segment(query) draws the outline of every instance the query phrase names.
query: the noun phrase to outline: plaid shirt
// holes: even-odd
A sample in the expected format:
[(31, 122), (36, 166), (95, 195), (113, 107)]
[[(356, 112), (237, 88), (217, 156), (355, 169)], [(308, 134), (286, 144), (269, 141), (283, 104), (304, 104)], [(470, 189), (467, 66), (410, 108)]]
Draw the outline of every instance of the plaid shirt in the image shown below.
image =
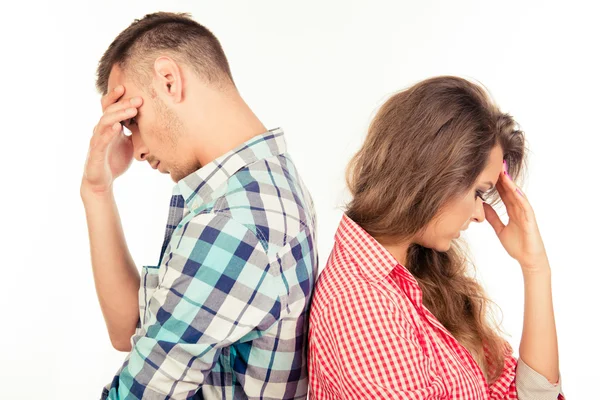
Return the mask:
[(316, 286), (309, 323), (309, 364), (310, 398), (319, 400), (350, 399), (445, 399), (479, 400), (496, 399), (517, 399), (519, 376), (518, 370), (530, 375), (526, 377), (527, 387), (527, 392), (537, 394), (518, 397), (522, 400), (535, 399), (563, 398), (557, 392), (561, 389), (553, 385), (540, 375), (546, 383), (531, 378), (535, 371), (517, 368), (518, 361), (512, 355), (511, 347), (506, 341), (504, 369), (499, 379), (491, 385), (487, 384), (484, 375), (470, 354), (433, 315), (422, 303), (422, 293), (415, 279), (404, 266), (398, 263), (388, 251), (356, 223), (344, 215), (337, 231), (333, 250)]
[(277, 129), (253, 138), (178, 182), (171, 200), (169, 217), (158, 266), (143, 266), (139, 296), (140, 318), (135, 334), (131, 337), (132, 349), (111, 383), (103, 389), (102, 399), (244, 399), (248, 398), (291, 399), (307, 398), (306, 338), (309, 301), (317, 270), (315, 215), (311, 198), (286, 150), (283, 132)]

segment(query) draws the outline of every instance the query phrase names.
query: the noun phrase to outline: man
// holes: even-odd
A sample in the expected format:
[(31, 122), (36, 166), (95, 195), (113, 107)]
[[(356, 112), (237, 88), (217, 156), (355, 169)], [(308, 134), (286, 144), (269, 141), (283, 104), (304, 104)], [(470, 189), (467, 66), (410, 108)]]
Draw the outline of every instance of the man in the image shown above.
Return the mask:
[[(105, 399), (263, 398), (276, 399), (297, 399), (307, 397), (307, 379), (305, 347), (309, 301), (317, 269), (314, 204), (287, 152), (282, 129), (267, 130), (240, 96), (234, 84), (226, 58), (215, 35), (186, 15), (160, 12), (135, 21), (115, 39), (99, 61), (97, 87), (102, 94), (103, 115), (93, 132), (80, 191), (86, 212), (96, 290), (112, 344), (117, 350), (130, 351), (123, 365), (101, 396)], [(126, 171), (134, 157), (171, 176), (175, 183), (164, 241), (157, 266), (144, 266), (140, 277), (126, 244), (112, 190), (113, 180)], [(131, 130), (131, 136), (124, 135), (122, 125)]]

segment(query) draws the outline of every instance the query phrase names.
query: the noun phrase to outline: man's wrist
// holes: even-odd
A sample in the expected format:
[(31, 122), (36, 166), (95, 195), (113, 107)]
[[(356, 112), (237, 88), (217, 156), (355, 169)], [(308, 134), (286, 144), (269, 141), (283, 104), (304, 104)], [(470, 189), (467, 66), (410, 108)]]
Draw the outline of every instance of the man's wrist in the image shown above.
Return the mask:
[(112, 185), (104, 188), (93, 187), (88, 183), (84, 180), (82, 180), (80, 190), (80, 194), (81, 198), (84, 203), (97, 201), (101, 201), (110, 200), (114, 198), (113, 194)]

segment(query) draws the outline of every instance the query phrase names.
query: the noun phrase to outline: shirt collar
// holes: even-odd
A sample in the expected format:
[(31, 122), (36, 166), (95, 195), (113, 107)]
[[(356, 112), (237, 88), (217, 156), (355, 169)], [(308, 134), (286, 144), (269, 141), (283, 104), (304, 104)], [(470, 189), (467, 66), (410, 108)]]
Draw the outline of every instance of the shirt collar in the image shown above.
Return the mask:
[(177, 182), (172, 194), (180, 194), (191, 211), (203, 205), (210, 203), (222, 194), (219, 189), (224, 187), (230, 177), (243, 168), (257, 161), (285, 153), (287, 148), (282, 128), (275, 128), (252, 138)]
[(350, 257), (355, 260), (368, 281), (380, 281), (389, 276), (409, 298), (412, 303), (423, 312), (425, 317), (436, 327), (450, 336), (451, 334), (423, 304), (422, 293), (417, 281), (407, 268), (399, 263), (380, 243), (350, 218), (344, 214), (335, 238), (336, 242), (347, 250)]
[(384, 279), (394, 271), (399, 275), (400, 279), (410, 286), (419, 286), (414, 276), (404, 266), (400, 264), (386, 248), (360, 226), (344, 213), (335, 237), (335, 242), (347, 249), (351, 257), (355, 259), (368, 280), (377, 281)]

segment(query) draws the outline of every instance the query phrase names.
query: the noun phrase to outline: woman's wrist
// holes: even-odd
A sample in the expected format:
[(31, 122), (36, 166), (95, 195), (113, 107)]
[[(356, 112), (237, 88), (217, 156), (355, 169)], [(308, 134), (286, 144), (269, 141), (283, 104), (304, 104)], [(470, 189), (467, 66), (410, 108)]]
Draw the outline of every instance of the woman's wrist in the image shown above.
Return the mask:
[(527, 276), (542, 274), (546, 274), (550, 273), (550, 264), (548, 258), (544, 255), (535, 259), (526, 261), (520, 261), (519, 263), (521, 267), (523, 274)]

